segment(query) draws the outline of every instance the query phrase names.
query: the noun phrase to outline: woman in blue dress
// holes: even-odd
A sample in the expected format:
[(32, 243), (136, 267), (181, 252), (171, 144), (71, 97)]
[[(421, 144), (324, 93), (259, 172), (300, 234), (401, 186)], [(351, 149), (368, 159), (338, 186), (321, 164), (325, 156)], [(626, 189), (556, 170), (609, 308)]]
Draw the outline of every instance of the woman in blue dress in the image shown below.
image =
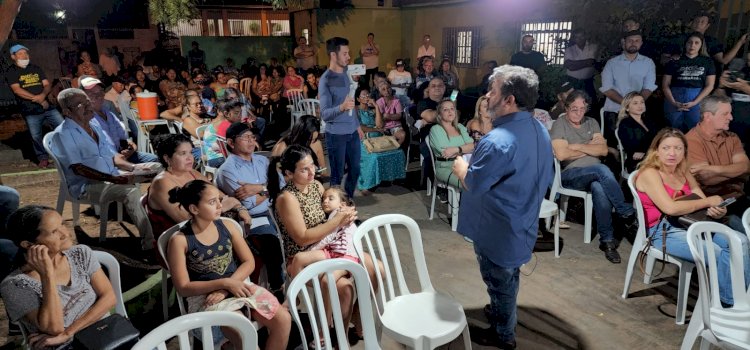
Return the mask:
[[(361, 170), (357, 186), (363, 196), (369, 195), (372, 189), (384, 181), (391, 181), (405, 178), (405, 156), (401, 149), (396, 149), (389, 151), (373, 153), (368, 152), (363, 142), (361, 142), (361, 160), (360, 164)], [(358, 103), (356, 109), (360, 124), (366, 138), (383, 136), (385, 131), (383, 127), (384, 123), (381, 112), (378, 108), (374, 100), (370, 97), (370, 91), (366, 88), (359, 88), (356, 93)]]

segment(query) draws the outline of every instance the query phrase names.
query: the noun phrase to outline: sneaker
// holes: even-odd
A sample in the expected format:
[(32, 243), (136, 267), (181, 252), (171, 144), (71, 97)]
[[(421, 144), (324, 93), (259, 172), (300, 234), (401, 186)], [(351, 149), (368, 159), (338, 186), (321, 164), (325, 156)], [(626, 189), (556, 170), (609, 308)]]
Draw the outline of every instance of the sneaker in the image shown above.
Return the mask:
[(473, 325), (469, 325), (469, 329), (472, 342), (484, 346), (489, 346), (494, 347), (505, 350), (511, 350), (516, 348), (516, 343), (514, 339), (508, 342), (501, 340), (496, 332), (492, 327), (488, 328), (482, 328)]
[(39, 164), (38, 162), (38, 167), (42, 169), (44, 169), (48, 168), (50, 163), (49, 162), (47, 159), (42, 159), (44, 160), (40, 160)]
[(615, 242), (604, 242), (599, 245), (599, 249), (603, 251), (607, 260), (614, 264), (618, 264), (621, 263), (621, 258), (617, 250)]
[(445, 189), (440, 188), (438, 189), (437, 190), (438, 198), (442, 204), (447, 204), (448, 202), (448, 191)]
[(473, 244), (474, 242), (473, 240), (465, 236), (463, 236), (463, 239), (468, 242)]

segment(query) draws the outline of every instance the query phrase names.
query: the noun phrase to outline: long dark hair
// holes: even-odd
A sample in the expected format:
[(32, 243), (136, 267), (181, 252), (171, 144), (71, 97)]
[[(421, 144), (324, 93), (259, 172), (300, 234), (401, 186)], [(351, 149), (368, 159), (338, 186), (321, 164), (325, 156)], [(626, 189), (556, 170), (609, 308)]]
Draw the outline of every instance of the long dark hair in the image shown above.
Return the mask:
[(189, 209), (189, 205), (198, 205), (202, 197), (203, 191), (210, 186), (214, 186), (212, 184), (203, 180), (193, 180), (180, 187), (175, 187), (168, 191), (169, 199), (169, 203), (177, 203), (190, 214), (192, 218), (193, 215)]
[(295, 144), (288, 146), (280, 157), (273, 157), (268, 168), (268, 182), (267, 186), (270, 200), (273, 204), (281, 191), (279, 184), (279, 172), (283, 174), (288, 171), (293, 173), (296, 169), (296, 164), (307, 156), (311, 156), (315, 160), (314, 154), (310, 148), (304, 145), (298, 144)]
[(27, 205), (16, 210), (8, 216), (6, 226), (6, 232), (7, 238), (11, 240), (19, 249), (14, 259), (12, 269), (18, 268), (26, 264), (25, 256), (26, 250), (21, 246), (21, 242), (26, 241), (34, 243), (41, 233), (39, 229), (42, 219), (46, 212), (56, 210), (50, 207), (41, 205)]
[(292, 128), (289, 134), (282, 139), (285, 144), (289, 146), (296, 144), (307, 146), (309, 147), (312, 143), (316, 141), (311, 138), (315, 132), (320, 133), (320, 122), (317, 117), (310, 115), (304, 115), (299, 120)]

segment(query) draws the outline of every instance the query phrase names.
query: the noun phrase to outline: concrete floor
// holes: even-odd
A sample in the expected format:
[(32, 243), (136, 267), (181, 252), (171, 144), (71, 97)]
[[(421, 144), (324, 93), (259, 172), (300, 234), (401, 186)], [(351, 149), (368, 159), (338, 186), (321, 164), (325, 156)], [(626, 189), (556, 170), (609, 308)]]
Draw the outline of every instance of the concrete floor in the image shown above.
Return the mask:
[[(674, 316), (677, 283), (674, 266), (667, 266), (664, 273), (649, 286), (642, 283), (642, 273), (636, 268), (629, 299), (621, 298), (627, 259), (631, 246), (625, 241), (619, 249), (624, 263), (615, 265), (608, 262), (599, 250), (597, 243), (583, 244), (582, 226), (571, 223), (572, 229), (560, 231), (565, 240), (565, 246), (560, 258), (555, 258), (553, 252), (536, 253), (529, 264), (522, 268), (517, 335), (518, 349), (674, 349), (679, 347), (687, 325), (679, 326), (674, 323)], [(482, 309), (489, 299), (479, 273), (472, 246), (451, 230), (446, 218), (447, 205), (438, 203), (435, 220), (428, 220), (429, 200), (424, 191), (415, 191), (396, 185), (379, 188), (372, 196), (355, 198), (361, 220), (385, 213), (400, 213), (414, 218), (420, 226), (431, 281), (437, 290), (453, 297), (462, 304), (471, 323), (487, 325)], [(398, 230), (396, 235), (403, 259), (411, 256), (410, 245), (404, 231)], [(7, 340), (5, 336), (6, 319), (4, 312), (0, 312), (0, 348)], [(416, 285), (416, 271), (407, 267), (405, 271), (411, 287)], [(389, 339), (383, 339), (383, 349), (396, 349), (401, 347)], [(461, 338), (441, 348), (463, 349)], [(694, 284), (688, 310), (694, 305), (697, 288)], [(70, 219), (69, 205), (64, 218)], [(49, 204), (53, 204), (56, 198), (48, 198)], [(354, 349), (363, 349), (361, 341)], [(56, 185), (51, 185), (51, 191), (56, 192)], [(485, 348), (474, 344), (475, 349)]]

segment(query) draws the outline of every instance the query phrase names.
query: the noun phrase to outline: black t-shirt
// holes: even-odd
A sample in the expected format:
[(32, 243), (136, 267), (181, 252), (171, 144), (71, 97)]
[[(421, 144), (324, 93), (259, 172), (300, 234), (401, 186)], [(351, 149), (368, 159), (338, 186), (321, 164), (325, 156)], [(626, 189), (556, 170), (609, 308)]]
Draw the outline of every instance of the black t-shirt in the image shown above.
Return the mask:
[[(5, 77), (9, 85), (19, 84), (21, 88), (35, 95), (42, 93), (44, 89), (43, 81), (46, 79), (46, 76), (41, 68), (30, 63), (26, 68), (21, 68), (14, 64), (7, 69)], [(38, 104), (26, 99), (16, 96), (22, 114), (27, 115), (41, 114), (45, 111), (41, 104)]]
[(541, 67), (545, 64), (545, 60), (543, 54), (537, 51), (532, 51), (529, 53), (525, 53), (521, 51), (513, 54), (510, 61), (510, 65), (514, 65), (523, 67), (531, 69), (536, 72)]
[[(438, 104), (439, 102), (434, 101), (428, 97), (420, 101), (417, 105), (417, 118), (422, 120), (421, 116), (422, 112), (426, 110), (437, 110)], [(423, 142), (425, 138), (429, 135), (431, 128), (433, 124), (428, 124), (421, 127), (419, 132), (420, 138), (420, 142)]]
[(712, 75), (716, 75), (716, 69), (713, 61), (710, 57), (702, 56), (697, 56), (692, 59), (682, 55), (679, 60), (671, 61), (666, 65), (665, 74), (672, 76), (670, 87), (697, 88), (704, 88), (707, 76)]

